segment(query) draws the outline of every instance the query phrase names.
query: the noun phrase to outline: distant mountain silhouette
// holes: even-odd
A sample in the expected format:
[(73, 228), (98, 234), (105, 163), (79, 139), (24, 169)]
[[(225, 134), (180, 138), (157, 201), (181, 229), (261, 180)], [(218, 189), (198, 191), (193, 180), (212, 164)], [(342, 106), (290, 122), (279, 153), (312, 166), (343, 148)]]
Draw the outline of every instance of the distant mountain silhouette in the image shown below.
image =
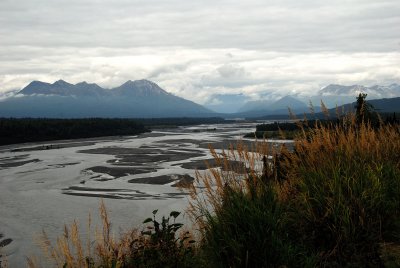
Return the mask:
[[(397, 98), (388, 98), (371, 100), (367, 101), (369, 103), (377, 110), (375, 111), (382, 112), (390, 113), (395, 112), (400, 112), (400, 97), (395, 97)], [(354, 103), (353, 102), (354, 105), (353, 106), (356, 104)]]
[[(394, 113), (392, 112), (400, 113), (400, 96), (395, 98), (388, 98), (369, 100), (367, 98), (367, 102), (372, 105), (375, 111), (379, 113)], [(333, 118), (336, 117), (337, 111), (339, 114), (351, 112), (355, 112), (356, 101), (351, 103), (348, 103), (337, 107), (337, 108), (328, 109), (329, 117)], [(266, 120), (275, 119), (289, 119), (289, 113), (282, 113), (280, 114), (265, 114), (262, 116), (249, 116), (249, 118), (266, 119)], [(311, 119), (318, 118), (326, 118), (326, 115), (324, 113), (316, 111), (316, 113), (312, 115), (309, 111), (306, 114), (307, 118)], [(304, 114), (297, 114), (297, 118), (303, 118)]]
[(233, 113), (237, 112), (239, 107), (243, 106), (250, 98), (244, 94), (240, 93), (242, 94), (213, 94), (207, 98), (205, 106), (206, 107), (210, 109), (219, 113)]
[(90, 96), (95, 97), (106, 96), (110, 93), (96, 84), (90, 84), (86, 82), (81, 82), (75, 85), (66, 82), (62, 80), (59, 80), (52, 84), (39, 81), (33, 81), (27, 86), (19, 92), (19, 94), (26, 95), (47, 95), (70, 96)]
[(19, 91), (17, 95), (1, 100), (0, 105), (0, 117), (37, 117), (60, 118), (99, 117), (143, 118), (154, 117), (195, 117), (216, 116), (213, 112), (196, 103), (173, 95), (160, 88), (157, 84), (147, 80), (128, 81), (121, 86), (111, 89), (105, 89), (95, 84), (90, 84), (86, 82), (82, 82), (74, 85), (61, 80), (52, 84), (38, 81), (34, 81), (24, 88)]
[(160, 88), (158, 85), (153, 82), (146, 80), (139, 80), (133, 81), (129, 80), (122, 85), (118, 87), (111, 90), (111, 94), (112, 93), (117, 96), (122, 96), (140, 98), (156, 98), (170, 96), (174, 96)]
[[(216, 110), (219, 114), (191, 101), (176, 96), (165, 91), (155, 83), (147, 80), (128, 81), (118, 87), (111, 89), (105, 89), (93, 83), (81, 82), (74, 85), (62, 80), (58, 80), (52, 84), (39, 81), (34, 81), (21, 90), (14, 93), (10, 92), (0, 96), (0, 117), (40, 117), (63, 118), (98, 117), (142, 118), (157, 117), (194, 117), (223, 116), (228, 118), (241, 117), (252, 118), (266, 116), (288, 115), (288, 107), (296, 114), (308, 113), (309, 109), (305, 103), (293, 96), (286, 96), (274, 101), (269, 101), (280, 94), (269, 91), (260, 95), (260, 100), (249, 101), (249, 97), (243, 94), (213, 94), (208, 100), (207, 107)], [(314, 105), (316, 114), (320, 111), (319, 105), (322, 98), (327, 107), (340, 106), (347, 103), (347, 107), (352, 107), (358, 93), (362, 92), (368, 94), (367, 100), (380, 111), (385, 112), (399, 111), (400, 104), (397, 98), (387, 98), (400, 96), (400, 85), (394, 84), (387, 86), (377, 86), (367, 87), (358, 85), (346, 86), (333, 84), (321, 89), (310, 99)]]
[(289, 112), (288, 108), (290, 108), (293, 113), (300, 113), (307, 112), (309, 109), (307, 105), (301, 101), (294, 97), (290, 96), (285, 96), (274, 102), (268, 101), (256, 101), (248, 102), (245, 106), (241, 108), (242, 111), (231, 116), (236, 117), (258, 117), (267, 115), (271, 115), (288, 114)]
[(308, 109), (307, 105), (301, 101), (293, 97), (288, 95), (278, 100), (267, 107), (268, 110), (273, 110), (288, 109), (288, 107), (293, 110), (304, 110)]
[(274, 101), (268, 100), (254, 100), (246, 102), (243, 106), (241, 106), (238, 110), (238, 112), (243, 113), (243, 112), (254, 111), (264, 110), (273, 103), (274, 103)]
[[(310, 102), (317, 108), (321, 105), (321, 99), (327, 107), (331, 108), (356, 101), (356, 96), (361, 92), (368, 93), (368, 100), (376, 99), (400, 97), (400, 85), (395, 83), (386, 86), (378, 85), (370, 86), (354, 85), (348, 86), (335, 84), (331, 84), (321, 89), (316, 91), (309, 95), (299, 94), (291, 97), (295, 98), (307, 104)], [(258, 98), (251, 97), (244, 94), (214, 94), (209, 97), (207, 107), (219, 112), (234, 113), (243, 113), (251, 111), (274, 110), (274, 108), (266, 108), (273, 104), (278, 99), (285, 96), (278, 90), (269, 89), (257, 93)], [(290, 107), (294, 110), (294, 105), (291, 103)], [(233, 102), (233, 97), (235, 98)]]
[[(400, 97), (395, 97), (397, 98), (387, 98), (370, 100), (366, 99), (367, 103), (368, 103), (372, 106), (374, 111), (381, 113), (387, 113), (400, 112)], [(338, 107), (339, 110), (343, 110), (346, 112), (352, 111), (354, 112), (355, 110), (356, 102), (352, 102)], [(329, 111), (332, 115), (337, 110), (335, 109), (330, 109)]]

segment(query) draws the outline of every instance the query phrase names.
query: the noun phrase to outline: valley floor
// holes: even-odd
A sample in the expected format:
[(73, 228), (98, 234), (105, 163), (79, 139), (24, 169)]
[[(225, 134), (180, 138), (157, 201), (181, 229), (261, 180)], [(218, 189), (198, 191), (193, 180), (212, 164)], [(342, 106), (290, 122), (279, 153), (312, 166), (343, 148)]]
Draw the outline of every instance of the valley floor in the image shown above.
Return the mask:
[[(100, 198), (104, 198), (113, 223), (113, 229), (116, 233), (139, 225), (155, 209), (159, 209), (159, 215), (166, 214), (173, 210), (184, 211), (188, 203), (186, 191), (178, 189), (177, 185), (192, 182), (195, 176), (195, 169), (203, 170), (207, 168), (203, 160), (212, 160), (208, 147), (210, 143), (217, 150), (229, 147), (229, 143), (236, 143), (246, 133), (254, 131), (255, 124), (226, 124), (222, 125), (203, 125), (159, 131), (134, 136), (99, 138), (4, 146), (0, 148), (0, 233), (14, 241), (2, 249), (7, 254), (10, 267), (20, 267), (25, 265), (25, 256), (40, 255), (40, 251), (35, 244), (35, 239), (44, 228), (52, 240), (62, 232), (63, 226), (77, 219), (84, 233), (87, 224), (88, 214), (92, 215), (94, 226), (98, 224), (98, 210)], [(188, 222), (187, 215), (181, 221)], [(250, 144), (250, 140), (244, 139), (243, 142)]]

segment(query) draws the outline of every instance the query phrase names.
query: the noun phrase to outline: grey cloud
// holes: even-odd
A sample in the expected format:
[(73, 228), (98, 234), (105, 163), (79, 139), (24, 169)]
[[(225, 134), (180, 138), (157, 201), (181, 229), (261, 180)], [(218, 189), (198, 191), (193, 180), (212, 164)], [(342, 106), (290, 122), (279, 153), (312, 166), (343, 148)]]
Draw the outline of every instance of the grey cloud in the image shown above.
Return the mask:
[[(215, 49), (209, 50), (179, 49), (159, 48), (155, 51), (147, 48), (137, 49), (87, 49), (61, 48), (50, 51), (47, 56), (33, 53), (35, 57), (17, 63), (11, 60), (5, 61), (0, 66), (0, 83), (3, 89), (20, 88), (33, 80), (41, 80), (52, 82), (61, 78), (74, 83), (82, 81), (95, 82), (102, 86), (111, 88), (124, 82), (129, 79), (150, 78), (172, 93), (201, 103), (210, 95), (216, 93), (243, 93), (256, 96), (266, 90), (273, 89), (280, 94), (297, 93), (305, 95), (310, 94), (321, 87), (331, 83), (352, 84), (389, 84), (400, 80), (400, 69), (398, 65), (400, 58), (400, 53), (309, 53), (303, 54), (240, 50), (236, 49), (222, 50)], [(231, 53), (233, 57), (226, 56)]]
[(225, 64), (220, 67), (217, 68), (217, 70), (221, 77), (228, 78), (230, 78), (235, 77), (240, 78), (246, 75), (246, 72), (244, 68), (243, 67), (231, 64)]
[(319, 1), (301, 1), (302, 5), (295, 4), (300, 1), (286, 1), (282, 3), (277, 1), (249, 1), (244, 4), (233, 1), (204, 1), (193, 4), (188, 1), (25, 1), (2, 1), (0, 14), (2, 27), (1, 34), (4, 44), (14, 45), (19, 44), (32, 44), (38, 46), (58, 46), (62, 45), (82, 47), (102, 46), (111, 47), (170, 46), (183, 46), (201, 48), (218, 48), (235, 47), (247, 49), (266, 49), (280, 51), (323, 51), (329, 50), (352, 51), (358, 50), (373, 51), (398, 50), (398, 39), (394, 33), (399, 29), (400, 21), (399, 17), (400, 5), (397, 1), (333, 1), (329, 4)]
[(50, 82), (61, 78), (73, 82), (86, 81), (98, 83), (106, 87), (112, 87), (130, 79), (148, 78), (153, 80), (173, 93), (200, 102), (214, 92), (243, 93), (256, 96), (269, 88), (280, 92), (308, 94), (330, 83), (386, 84), (400, 81), (400, 38), (400, 2), (396, 0), (355, 0), (351, 1), (283, 0), (216, 1), (150, 0), (54, 0), (1, 0), (0, 8), (0, 88), (4, 90), (21, 87), (33, 80), (44, 80)]
[(148, 74), (146, 78), (151, 80), (154, 79), (159, 79), (169, 75), (169, 74), (174, 73), (181, 73), (185, 71), (190, 66), (191, 62), (185, 62), (187, 63), (179, 64), (171, 64), (167, 66), (163, 66), (155, 69)]

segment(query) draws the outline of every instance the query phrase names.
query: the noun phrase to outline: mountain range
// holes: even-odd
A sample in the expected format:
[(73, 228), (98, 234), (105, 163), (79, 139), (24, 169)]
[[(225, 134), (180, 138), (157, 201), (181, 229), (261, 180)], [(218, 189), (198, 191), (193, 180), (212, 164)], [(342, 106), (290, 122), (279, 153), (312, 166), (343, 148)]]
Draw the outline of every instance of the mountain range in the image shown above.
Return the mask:
[[(400, 97), (400, 85), (395, 83), (387, 86), (383, 86), (377, 85), (370, 87), (359, 85), (346, 86), (334, 84), (329, 85), (315, 92), (315, 94), (306, 96), (289, 96), (279, 95), (279, 91), (269, 90), (261, 93), (257, 100), (252, 100), (245, 96), (242, 99), (236, 98), (236, 110), (230, 111), (242, 114), (266, 112), (275, 111), (274, 114), (279, 113), (278, 110), (287, 112), (287, 106), (291, 107), (291, 109), (298, 112), (302, 112), (310, 101), (317, 109), (322, 100), (327, 107), (331, 108), (345, 104), (354, 102), (359, 93), (363, 92), (368, 94), (367, 100)], [(205, 106), (207, 107), (217, 111), (218, 111), (227, 104), (221, 101), (211, 106)], [(224, 100), (228, 97), (231, 98), (232, 94), (218, 94), (218, 100)]]
[[(367, 101), (373, 105), (377, 111), (384, 112), (400, 112), (400, 85), (395, 83), (387, 86), (383, 86), (377, 85), (369, 87), (358, 85), (346, 86), (335, 84), (329, 85), (317, 91), (314, 95), (305, 97), (285, 96), (281, 96), (276, 99), (277, 95), (277, 91), (273, 91), (269, 90), (261, 94), (259, 100), (250, 100), (247, 96), (240, 94), (224, 94), (212, 95), (218, 101), (212, 105), (205, 106), (217, 110), (225, 109), (227, 103), (236, 104), (231, 106), (231, 112), (224, 117), (233, 118), (237, 117), (244, 118), (255, 118), (264, 117), (270, 119), (278, 116), (287, 117), (289, 106), (292, 113), (299, 115), (310, 112), (309, 103), (313, 104), (313, 108), (315, 113), (321, 112), (321, 100), (327, 108), (333, 108), (331, 112), (334, 114), (336, 106), (354, 107), (354, 102), (359, 93), (364, 93), (368, 94)], [(236, 106), (236, 113), (232, 108)]]
[(37, 117), (60, 118), (97, 117), (141, 118), (158, 117), (207, 117), (215, 114), (215, 113), (194, 102), (181, 98), (167, 92), (151, 81), (145, 80), (128, 81), (118, 87), (111, 89), (105, 89), (95, 84), (83, 82), (74, 85), (61, 80), (52, 84), (38, 81), (34, 81), (21, 90), (15, 96), (4, 99), (0, 102), (0, 117)]
[(213, 94), (207, 98), (206, 102), (205, 103), (205, 107), (214, 111), (218, 113), (234, 113), (238, 112), (238, 107), (241, 107), (245, 102), (250, 101), (249, 97), (242, 93), (238, 94)]
[(333, 84), (327, 86), (318, 91), (316, 95), (309, 98), (313, 103), (319, 103), (322, 99), (326, 105), (326, 106), (331, 107), (339, 106), (348, 103), (354, 102), (359, 93), (364, 93), (368, 94), (367, 100), (400, 97), (400, 85), (395, 83), (387, 86), (376, 85), (369, 87), (358, 85), (345, 86), (341, 85)]
[[(251, 118), (255, 118), (267, 115), (271, 116), (278, 115), (289, 115), (289, 110), (294, 114), (301, 114), (309, 111), (309, 107), (305, 103), (294, 97), (290, 96), (285, 96), (275, 101), (257, 101), (249, 102), (241, 108), (241, 111), (227, 116), (228, 117)], [(321, 109), (318, 107), (313, 107), (317, 112)]]
[(266, 116), (273, 117), (279, 115), (288, 116), (288, 106), (294, 114), (301, 114), (309, 112), (309, 100), (315, 105), (314, 109), (317, 114), (320, 110), (319, 103), (323, 100), (326, 106), (330, 108), (354, 102), (357, 95), (361, 92), (368, 94), (367, 100), (372, 103), (376, 103), (376, 107), (382, 111), (400, 111), (400, 98), (392, 98), (400, 96), (400, 85), (394, 84), (387, 86), (378, 86), (368, 87), (356, 85), (350, 86), (345, 86), (333, 84), (323, 88), (306, 99), (293, 96), (281, 96), (275, 100), (267, 94), (274, 94), (275, 99), (279, 92), (263, 92), (259, 100), (252, 100), (244, 94), (215, 94), (211, 95), (204, 106), (166, 92), (155, 83), (147, 80), (128, 81), (120, 86), (110, 89), (105, 89), (94, 83), (81, 82), (76, 84), (71, 84), (61, 79), (51, 84), (39, 81), (34, 81), (21, 90), (10, 93), (4, 98), (0, 100), (0, 117), (32, 117), (65, 118), (99, 117), (114, 118), (145, 118), (168, 117), (213, 117), (218, 116), (228, 118), (253, 118)]

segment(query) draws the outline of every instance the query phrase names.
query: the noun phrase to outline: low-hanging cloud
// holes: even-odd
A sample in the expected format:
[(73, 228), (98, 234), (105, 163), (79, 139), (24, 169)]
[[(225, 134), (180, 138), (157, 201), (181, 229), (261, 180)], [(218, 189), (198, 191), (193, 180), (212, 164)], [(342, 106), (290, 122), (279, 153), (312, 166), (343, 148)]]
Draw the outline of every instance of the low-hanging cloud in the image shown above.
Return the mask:
[(0, 92), (20, 88), (33, 80), (54, 81), (61, 78), (74, 83), (82, 81), (94, 82), (106, 87), (114, 87), (128, 80), (147, 78), (158, 83), (171, 93), (202, 103), (211, 95), (217, 93), (245, 94), (249, 96), (259, 96), (264, 91), (273, 90), (286, 94), (311, 94), (321, 87), (331, 83), (372, 85), (400, 82), (400, 38), (400, 2), (396, 0), (373, 1), (369, 0), (346, 1), (340, 0), (327, 2), (312, 0), (298, 1), (294, 0), (272, 1), (253, 0), (245, 2), (226, 0), (216, 2), (210, 0), (198, 1), (162, 0), (140, 1), (116, 0), (61, 0), (57, 1), (43, 0), (30, 1), (14, 0), (2, 0), (0, 6)]

